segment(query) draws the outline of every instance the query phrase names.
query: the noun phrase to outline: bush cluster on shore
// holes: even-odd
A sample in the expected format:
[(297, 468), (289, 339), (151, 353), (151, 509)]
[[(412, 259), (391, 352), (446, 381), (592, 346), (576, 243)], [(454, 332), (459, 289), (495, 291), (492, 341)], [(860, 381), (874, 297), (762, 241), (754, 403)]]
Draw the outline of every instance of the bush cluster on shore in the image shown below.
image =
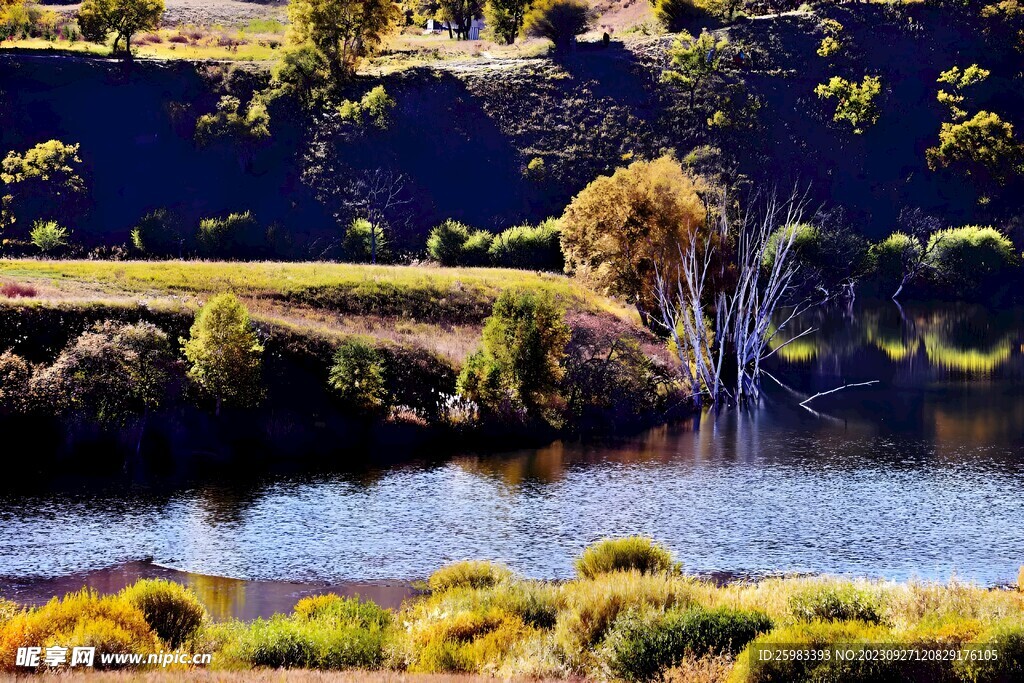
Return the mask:
[[(511, 287), (498, 294), (484, 323), (480, 349), (468, 357), (458, 375), (459, 359), (443, 358), (426, 350), (358, 334), (317, 336), (276, 323), (253, 321), (244, 303), (231, 293), (210, 297), (193, 317), (185, 308), (165, 315), (148, 307), (131, 310), (100, 306), (50, 308), (38, 303), (0, 308), (0, 317), (10, 328), (0, 341), (0, 419), (10, 423), (24, 419), (51, 420), (117, 435), (132, 452), (140, 452), (148, 429), (160, 427), (160, 416), (198, 410), (211, 425), (219, 422), (224, 410), (237, 417), (244, 411), (306, 408), (366, 428), (385, 421), (435, 429), (434, 434), (492, 433), (536, 426), (536, 434), (634, 428), (663, 419), (675, 391), (673, 370), (660, 358), (656, 338), (616, 317), (585, 312), (567, 289)], [(288, 295), (301, 302), (324, 300), (323, 308), (335, 307), (334, 294), (323, 287)], [(486, 300), (486, 292), (465, 292), (462, 282), (453, 284), (454, 296)], [(410, 293), (399, 291), (389, 303)], [(466, 335), (479, 334), (469, 326)]]
[[(83, 590), (30, 610), (0, 601), (0, 671), (13, 671), (16, 648), (38, 644), (94, 645), (102, 652), (178, 651), (212, 653), (215, 668), (387, 669), (412, 672), (473, 673), (516, 679), (539, 677), (638, 681), (727, 679), (735, 683), (779, 681), (912, 680), (980, 682), (1017, 680), (1024, 666), (1024, 598), (1017, 592), (961, 584), (891, 583), (819, 578), (782, 578), (720, 586), (683, 574), (667, 550), (646, 538), (601, 540), (583, 554), (576, 579), (559, 583), (523, 579), (498, 563), (465, 561), (441, 568), (427, 580), (428, 590), (393, 612), (365, 600), (328, 594), (301, 599), (290, 614), (247, 622), (213, 623), (193, 593), (168, 581), (142, 581), (113, 596)], [(770, 647), (843, 648), (859, 651), (887, 645), (964, 654), (953, 659), (824, 661), (815, 659), (759, 661), (750, 652)], [(972, 657), (969, 653), (996, 648), (997, 658)], [(593, 558), (614, 558), (613, 562), (593, 562)]]

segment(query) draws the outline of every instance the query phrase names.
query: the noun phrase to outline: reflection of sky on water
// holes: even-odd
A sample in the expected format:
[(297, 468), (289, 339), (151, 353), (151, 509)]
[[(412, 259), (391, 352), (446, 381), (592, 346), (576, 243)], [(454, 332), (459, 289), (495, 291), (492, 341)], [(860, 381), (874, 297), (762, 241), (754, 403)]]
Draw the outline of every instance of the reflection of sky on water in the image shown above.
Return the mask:
[(767, 407), (753, 412), (730, 412), (610, 444), (563, 444), (501, 456), (462, 456), (434, 466), (413, 465), (354, 476), (314, 476), (239, 487), (212, 487), (161, 493), (0, 495), (0, 575), (56, 575), (148, 556), (163, 564), (197, 572), (249, 578), (332, 581), (347, 579), (422, 577), (446, 561), (471, 557), (503, 560), (530, 577), (562, 577), (571, 574), (571, 557), (600, 536), (645, 533), (666, 542), (690, 570), (739, 572), (818, 571), (897, 578), (961, 576), (987, 583), (1011, 581), (1024, 557), (1024, 460), (1019, 456), (1024, 416), (1019, 318), (962, 308), (940, 313), (892, 308), (814, 319), (817, 331), (771, 369), (792, 391), (804, 396), (848, 382), (879, 379), (878, 386), (849, 390), (816, 400), (812, 406), (829, 417), (819, 418), (795, 406), (799, 399), (775, 386)]

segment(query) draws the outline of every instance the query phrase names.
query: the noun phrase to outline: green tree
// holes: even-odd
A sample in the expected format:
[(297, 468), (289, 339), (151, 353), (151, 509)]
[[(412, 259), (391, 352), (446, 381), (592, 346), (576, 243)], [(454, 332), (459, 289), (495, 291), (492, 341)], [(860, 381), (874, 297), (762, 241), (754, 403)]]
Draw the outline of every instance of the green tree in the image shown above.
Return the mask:
[(698, 187), (673, 157), (664, 156), (652, 161), (639, 161), (618, 170), (611, 176), (599, 177), (573, 198), (560, 221), (562, 247), (566, 262), (566, 272), (573, 274), (610, 295), (625, 297), (636, 306), (645, 320), (655, 308), (654, 289), (657, 267), (671, 271), (679, 261), (681, 252), (706, 229), (707, 211), (697, 191)]
[(529, 0), (489, 0), (485, 9), (485, 15), (487, 23), (492, 29), (499, 43), (512, 44), (521, 31), (526, 13), (530, 6)]
[(530, 417), (552, 417), (551, 412), (560, 401), (559, 384), (565, 373), (562, 363), (571, 332), (564, 320), (564, 312), (549, 294), (526, 290), (507, 290), (499, 296), (484, 326), (482, 348), (470, 356), (458, 380), (458, 393), (492, 411), (505, 409), (522, 410)]
[(931, 235), (926, 249), (933, 267), (940, 281), (959, 294), (968, 293), (978, 293), (985, 288), (998, 284), (997, 277), (1008, 269), (1018, 264), (1018, 257), (1012, 242), (996, 228), (988, 226), (965, 226), (938, 231)]
[(954, 166), (962, 166), (967, 175), (988, 175), (1000, 184), (1005, 183), (1009, 177), (1024, 172), (1024, 146), (1015, 138), (1012, 124), (1004, 121), (995, 113), (981, 111), (970, 119), (957, 123), (942, 123), (939, 135), (939, 145), (926, 151), (928, 165), (932, 170)]
[(449, 23), (449, 33), (459, 40), (467, 40), (473, 20), (482, 16), (484, 8), (484, 0), (438, 0), (438, 16)]
[(352, 123), (359, 127), (368, 124), (382, 130), (386, 129), (390, 122), (390, 115), (397, 103), (387, 93), (382, 84), (373, 88), (358, 101), (345, 100), (338, 106), (338, 112), (341, 119)]
[(225, 258), (243, 256), (249, 249), (254, 248), (259, 226), (257, 221), (250, 211), (238, 213), (231, 213), (225, 217), (212, 217), (201, 219), (197, 236), (202, 253), (207, 256)]
[(693, 107), (697, 90), (704, 84), (713, 81), (719, 74), (724, 50), (728, 43), (726, 39), (719, 39), (705, 30), (696, 38), (684, 31), (668, 51), (671, 66), (663, 72), (661, 77), (663, 82), (680, 86), (689, 93), (689, 107)]
[(215, 139), (227, 137), (246, 142), (254, 142), (270, 137), (270, 120), (265, 101), (261, 96), (255, 95), (247, 107), (243, 108), (238, 97), (225, 95), (220, 98), (215, 112), (199, 116), (196, 123), (195, 139), (201, 145), (207, 145)]
[(80, 145), (64, 143), (58, 140), (50, 140), (36, 145), (22, 154), (10, 151), (0, 164), (0, 178), (6, 187), (0, 198), (0, 228), (12, 226), (20, 221), (26, 225), (35, 220), (55, 220), (63, 224), (71, 223), (81, 211), (86, 194), (86, 185), (81, 173), (81, 160), (78, 155)]
[(937, 81), (942, 84), (948, 85), (950, 90), (940, 89), (937, 94), (938, 101), (948, 107), (954, 120), (966, 118), (967, 113), (961, 106), (966, 98), (964, 93), (965, 89), (982, 82), (988, 78), (990, 74), (988, 70), (980, 68), (977, 64), (973, 64), (963, 70), (955, 66), (948, 70), (941, 73)]
[(361, 59), (374, 52), (387, 35), (394, 27), (400, 15), (398, 8), (391, 0), (292, 0), (287, 8), (290, 22), (290, 41), (295, 45), (310, 44), (320, 53), (335, 86), (348, 79), (355, 71)]
[(167, 210), (161, 208), (150, 212), (144, 215), (130, 233), (132, 245), (139, 251), (152, 256), (173, 255), (181, 256), (184, 239), (181, 233), (179, 220)]
[(126, 324), (107, 321), (82, 334), (58, 356), (52, 365), (43, 369), (32, 379), (33, 391), (39, 399), (63, 412), (80, 414), (106, 425), (121, 426), (140, 416), (144, 421), (147, 414), (163, 405), (173, 382), (180, 376), (180, 369), (166, 333), (150, 323)]
[(877, 123), (880, 115), (876, 99), (881, 91), (881, 81), (879, 77), (865, 76), (860, 85), (837, 76), (833, 76), (827, 84), (819, 84), (814, 91), (821, 99), (837, 99), (837, 104), (833, 119), (837, 122), (847, 121), (851, 126), (854, 134), (861, 134), (868, 127)]
[(388, 241), (384, 224), (380, 222), (374, 223), (364, 218), (355, 218), (347, 226), (343, 242), (343, 249), (347, 258), (353, 261), (375, 263), (388, 258)]
[(427, 250), (429, 257), (444, 266), (464, 265), (462, 261), (464, 244), (470, 239), (471, 229), (463, 223), (449, 219), (432, 229), (427, 241)]
[(381, 354), (376, 347), (359, 340), (349, 340), (342, 344), (335, 353), (333, 363), (329, 375), (329, 385), (349, 408), (357, 412), (374, 416), (386, 414), (392, 405), (392, 397), (387, 387), (385, 365)]
[(873, 269), (873, 279), (877, 282), (880, 294), (891, 294), (893, 300), (897, 300), (904, 288), (930, 267), (930, 262), (919, 239), (914, 235), (897, 231), (870, 247), (870, 257)]
[(30, 233), (30, 237), (32, 244), (39, 248), (43, 253), (50, 253), (68, 245), (68, 233), (67, 229), (59, 225), (54, 221), (36, 221)]
[(525, 15), (522, 30), (524, 34), (531, 37), (546, 38), (554, 44), (556, 50), (563, 51), (571, 49), (575, 44), (576, 36), (586, 32), (594, 21), (594, 12), (590, 5), (583, 0), (537, 0)]
[(217, 416), (224, 402), (243, 407), (254, 405), (262, 398), (263, 392), (261, 379), (263, 347), (258, 340), (246, 308), (233, 294), (223, 293), (209, 300), (196, 317), (188, 340), (182, 340), (184, 353), (190, 365), (188, 375), (204, 390), (215, 398)]
[(88, 40), (99, 43), (105, 43), (108, 35), (113, 32), (115, 36), (112, 51), (116, 53), (122, 51), (126, 58), (131, 59), (130, 45), (132, 36), (139, 31), (153, 30), (158, 27), (165, 8), (163, 0), (84, 0), (78, 12), (78, 22), (83, 34)]

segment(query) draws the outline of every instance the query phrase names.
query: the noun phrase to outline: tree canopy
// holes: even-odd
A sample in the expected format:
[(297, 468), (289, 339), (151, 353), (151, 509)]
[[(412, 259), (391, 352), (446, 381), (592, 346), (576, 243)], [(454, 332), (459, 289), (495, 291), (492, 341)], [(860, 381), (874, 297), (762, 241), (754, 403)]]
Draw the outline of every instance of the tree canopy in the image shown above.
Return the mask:
[(651, 161), (639, 161), (618, 170), (612, 175), (599, 177), (578, 194), (568, 206), (561, 221), (563, 250), (566, 258), (566, 271), (591, 282), (608, 293), (626, 297), (642, 311), (653, 310), (653, 287), (657, 268), (670, 268), (679, 261), (680, 253), (707, 225), (707, 212), (695, 182), (674, 157), (667, 155)]
[(50, 140), (38, 144), (23, 153), (9, 152), (0, 165), (0, 178), (6, 186), (0, 197), (0, 228), (20, 223), (26, 226), (33, 220), (54, 220), (65, 224), (70, 223), (83, 207), (86, 185), (81, 172), (82, 159), (78, 156), (79, 144), (66, 144), (58, 140)]
[(370, 54), (377, 48), (396, 23), (400, 15), (398, 8), (391, 0), (292, 0), (288, 7), (291, 43), (298, 45), (309, 43), (323, 57), (332, 80), (337, 84), (345, 80), (353, 74), (361, 59)]
[(165, 8), (163, 0), (85, 0), (79, 9), (78, 22), (84, 36), (93, 42), (104, 43), (111, 32), (116, 35), (112, 48), (113, 52), (122, 52), (130, 58), (131, 37), (138, 31), (152, 30), (158, 27)]
[(196, 317), (190, 331), (190, 338), (183, 343), (183, 349), (190, 366), (188, 374), (198, 385), (216, 399), (218, 413), (223, 402), (245, 407), (257, 403), (262, 396), (261, 381), (263, 347), (256, 335), (245, 307), (233, 294), (225, 293), (210, 299)]

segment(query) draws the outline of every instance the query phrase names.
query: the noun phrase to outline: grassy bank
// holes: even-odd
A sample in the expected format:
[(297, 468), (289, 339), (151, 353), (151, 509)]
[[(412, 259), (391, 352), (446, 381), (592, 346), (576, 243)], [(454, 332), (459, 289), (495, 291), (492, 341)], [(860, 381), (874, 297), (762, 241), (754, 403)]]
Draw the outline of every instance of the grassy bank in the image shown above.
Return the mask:
[(569, 278), (558, 275), (503, 269), (481, 268), (445, 268), (421, 266), (383, 266), (331, 263), (255, 263), (191, 261), (131, 262), (18, 260), (1, 260), (0, 279), (34, 286), (44, 297), (65, 298), (100, 297), (163, 297), (197, 296), (230, 290), (241, 297), (308, 306), (351, 315), (384, 315), (451, 324), (480, 323), (490, 312), (490, 308), (500, 292), (515, 287), (550, 293), (571, 308), (592, 313), (610, 314), (629, 321), (637, 319), (627, 308), (594, 293)]
[[(13, 432), (55, 434), (42, 448), (69, 462), (97, 463), (97, 453), (147, 452), (186, 456), (210, 450), (252, 458), (253, 450), (289, 464), (315, 458), (339, 463), (360, 447), (388, 451), (380, 445), (388, 440), (434, 446), (459, 441), (481, 447), (514, 429), (536, 441), (566, 433), (631, 430), (666, 420), (680, 408), (665, 347), (625, 308), (564, 277), (510, 270), (350, 265), (327, 263), (117, 262), (0, 260), (0, 360), (12, 369), (0, 378), (0, 423)], [(513, 403), (508, 409), (490, 394), (479, 403), (455, 382), (469, 355), (481, 347), (485, 323), (503, 292), (511, 297), (538, 296), (550, 301), (564, 334), (553, 358), (551, 411), (542, 414)], [(262, 360), (244, 400), (235, 400), (229, 416), (220, 416), (220, 396), (194, 378), (181, 350), (199, 311), (220, 293), (235, 293), (249, 313)], [(125, 328), (161, 338), (159, 355), (168, 366), (150, 403), (121, 408), (126, 389), (113, 387), (129, 349), (111, 347), (97, 353), (89, 344), (113, 344), (94, 335), (103, 324), (116, 335)], [(374, 379), (373, 390), (361, 388), (359, 363), (366, 363)], [(100, 365), (81, 372), (68, 370), (84, 363)], [(51, 380), (66, 388), (49, 392)], [(524, 419), (536, 428), (521, 431)], [(43, 467), (38, 463), (13, 463), (18, 466)], [(115, 456), (111, 471), (123, 468)]]
[[(967, 584), (894, 583), (830, 578), (783, 578), (720, 586), (679, 572), (665, 550), (642, 539), (617, 540), (592, 545), (577, 563), (578, 577), (559, 583), (521, 579), (502, 566), (484, 562), (464, 562), (442, 568), (428, 579), (424, 594), (392, 612), (365, 601), (325, 595), (300, 600), (293, 613), (251, 622), (212, 623), (195, 596), (174, 583), (141, 582), (112, 597), (80, 592), (27, 611), (8, 604), (0, 613), (0, 667), (11, 672), (15, 648), (40, 643), (88, 642), (107, 652), (158, 650), (213, 654), (210, 669), (199, 680), (235, 680), (254, 670), (257, 681), (278, 676), (271, 669), (357, 671), (350, 680), (402, 680), (405, 674), (474, 674), (516, 679), (546, 679), (718, 681), (839, 681), (852, 680), (1017, 681), (1024, 665), (1024, 595), (1017, 591), (981, 588)], [(764, 648), (815, 649), (845, 648), (864, 653), (880, 646), (924, 652), (941, 651), (950, 656), (940, 660), (877, 661), (867, 657), (851, 662), (808, 660), (758, 663), (751, 654)], [(988, 650), (998, 654), (988, 660), (972, 654)], [(316, 674), (305, 673), (302, 680), (320, 680)]]

